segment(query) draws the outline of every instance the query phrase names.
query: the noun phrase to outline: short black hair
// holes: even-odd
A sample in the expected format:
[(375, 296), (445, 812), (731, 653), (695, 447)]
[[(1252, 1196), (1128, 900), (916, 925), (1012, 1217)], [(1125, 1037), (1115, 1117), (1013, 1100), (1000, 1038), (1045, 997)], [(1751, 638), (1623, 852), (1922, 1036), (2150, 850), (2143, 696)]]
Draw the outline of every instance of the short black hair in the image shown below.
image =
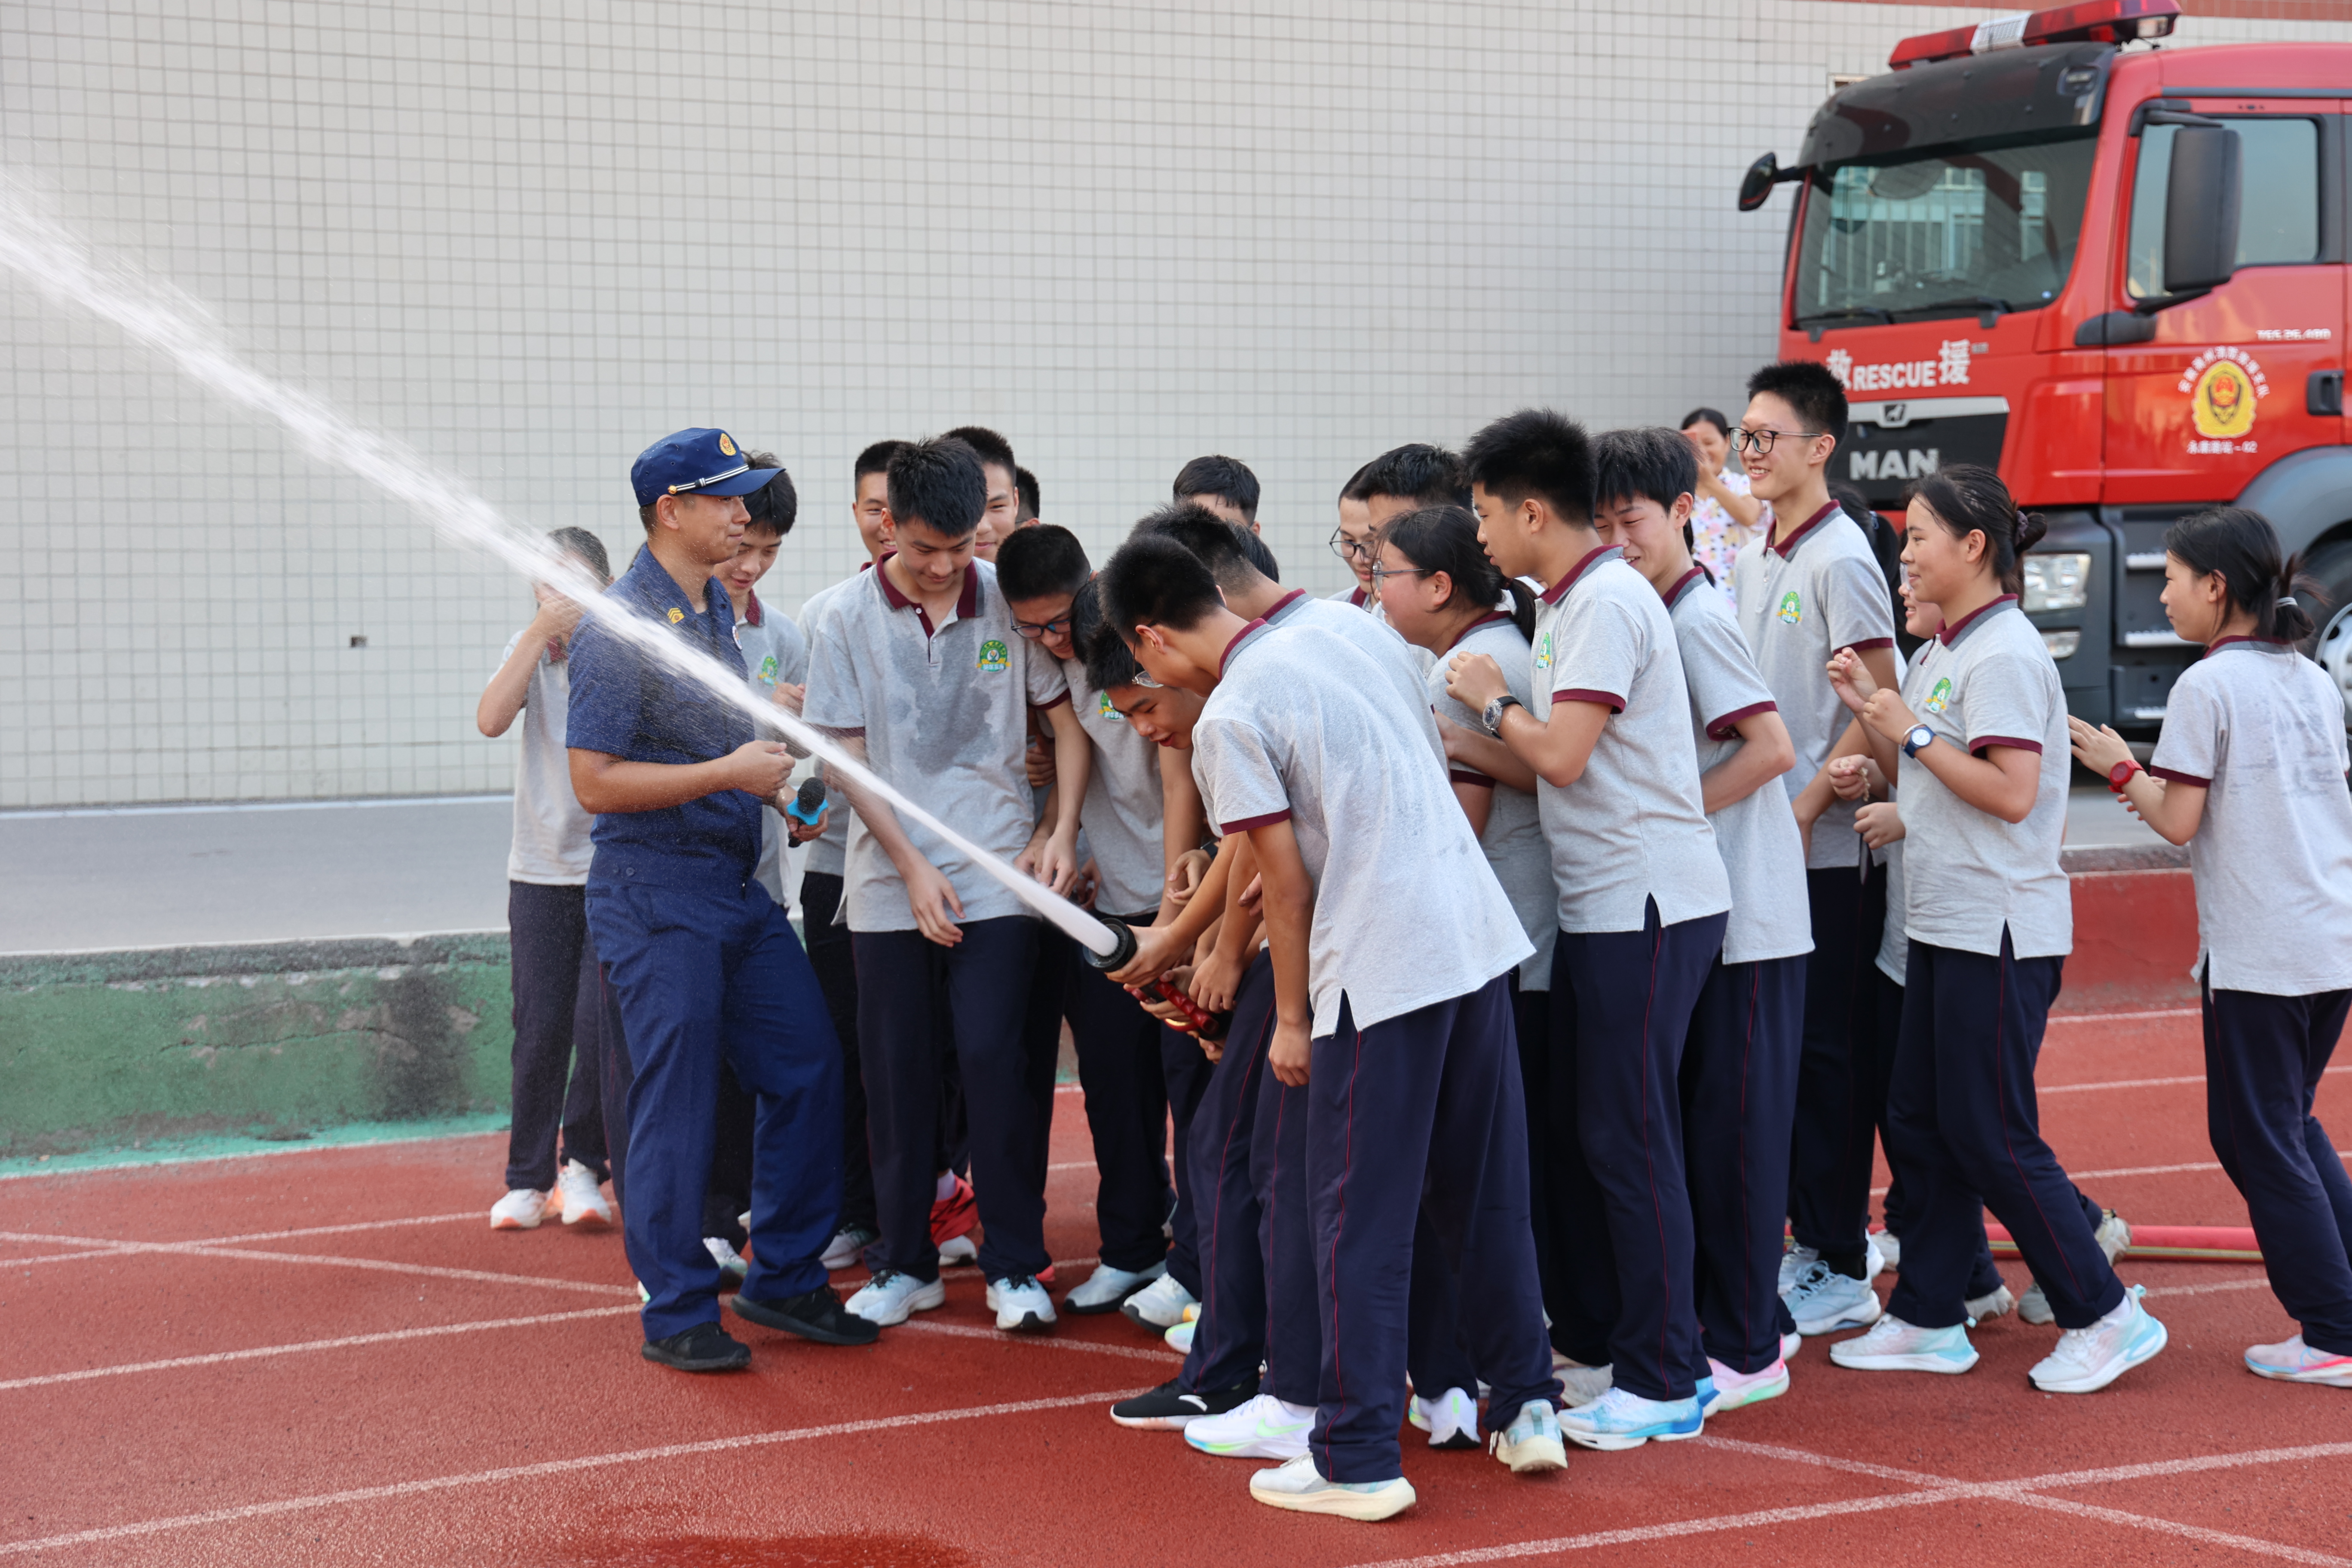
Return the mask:
[(1721, 411), (1710, 406), (1702, 405), (1687, 414), (1676, 426), (1677, 432), (1686, 432), (1694, 426), (1702, 422), (1711, 425), (1727, 441), (1730, 436), (1731, 425), (1727, 416)]
[(1041, 489), (1036, 476), (1026, 468), (1015, 468), (1015, 483), (1018, 499), (1016, 513), (1016, 525), (1026, 524), (1039, 516), (1041, 511)]
[(1768, 364), (1750, 376), (1746, 387), (1750, 397), (1770, 394), (1787, 402), (1807, 433), (1830, 435), (1843, 444), (1848, 426), (1848, 405), (1843, 386), (1822, 363), (1807, 360), (1787, 360)]
[(995, 562), (999, 587), (1007, 600), (1030, 600), (1063, 593), (1075, 593), (1089, 579), (1090, 567), (1085, 550), (1076, 535), (1064, 527), (1042, 523), (1019, 529), (1001, 542)]
[(1134, 626), (1147, 623), (1189, 630), (1223, 605), (1214, 578), (1202, 558), (1171, 537), (1139, 530), (1112, 555), (1096, 580), (1105, 620), (1121, 640), (1132, 638)]
[(790, 533), (796, 521), (798, 502), (796, 490), (780, 458), (768, 452), (747, 452), (744, 457), (754, 469), (772, 468), (778, 471), (767, 486), (745, 497), (748, 517), (746, 529), (772, 532), (781, 538)]
[(1181, 502), (1203, 495), (1213, 496), (1230, 502), (1254, 523), (1261, 496), (1261, 485), (1252, 470), (1237, 458), (1221, 455), (1206, 455), (1191, 459), (1181, 468), (1172, 484), (1171, 500)]
[(1422, 443), (1412, 443), (1391, 449), (1360, 469), (1344, 492), (1346, 499), (1367, 501), (1379, 497), (1393, 497), (1412, 501), (1418, 507), (1470, 504), (1469, 487), (1463, 475), (1462, 459), (1444, 447)]
[(1142, 668), (1126, 642), (1112, 631), (1104, 617), (1100, 601), (1100, 578), (1091, 579), (1073, 605), (1073, 637), (1082, 653), (1087, 681), (1099, 692), (1136, 685)]
[(1679, 497), (1696, 493), (1697, 471), (1695, 449), (1688, 439), (1677, 432), (1650, 426), (1605, 431), (1593, 439), (1595, 501), (1602, 506), (1632, 500), (1649, 500), (1669, 512)]
[(951, 436), (906, 443), (889, 459), (887, 468), (889, 510), (899, 525), (917, 521), (946, 538), (958, 539), (974, 533), (987, 505), (986, 481), (979, 454), (967, 443)]
[(612, 576), (606, 549), (601, 539), (592, 531), (575, 525), (551, 530), (547, 537), (561, 552), (572, 555), (592, 570), (602, 583), (609, 585)]
[(1196, 502), (1187, 501), (1157, 510), (1138, 521), (1130, 538), (1141, 538), (1150, 535), (1169, 539), (1188, 551), (1206, 566), (1218, 585), (1228, 592), (1240, 592), (1250, 586), (1255, 576), (1265, 574), (1244, 542), (1255, 537)]
[(853, 479), (854, 483), (871, 474), (887, 472), (891, 458), (908, 443), (901, 439), (888, 438), (873, 443), (861, 451), (856, 460)]
[(1017, 475), (1018, 466), (1009, 442), (999, 433), (986, 427), (972, 426), (958, 427), (946, 432), (948, 437), (962, 441), (973, 450), (984, 464), (1001, 467), (1009, 475)]
[(1588, 524), (1592, 514), (1594, 479), (1591, 441), (1580, 425), (1554, 410), (1528, 407), (1493, 421), (1474, 435), (1461, 454), (1465, 479), (1515, 505), (1532, 495), (1542, 498), (1565, 521)]

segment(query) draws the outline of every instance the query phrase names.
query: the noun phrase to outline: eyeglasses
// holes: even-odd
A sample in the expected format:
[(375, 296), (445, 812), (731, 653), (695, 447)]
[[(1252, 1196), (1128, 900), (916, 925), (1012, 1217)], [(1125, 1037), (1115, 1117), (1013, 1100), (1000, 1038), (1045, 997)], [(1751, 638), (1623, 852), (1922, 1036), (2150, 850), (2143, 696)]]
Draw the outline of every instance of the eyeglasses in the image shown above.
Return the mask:
[(1370, 574), (1376, 592), (1388, 579), (1423, 577), (1433, 574), (1434, 569), (1392, 568), (1374, 566)]
[(1133, 674), (1130, 683), (1138, 687), (1151, 689), (1163, 689), (1162, 684), (1153, 678), (1148, 670), (1142, 668), (1139, 665)]
[(1343, 561), (1370, 560), (1374, 552), (1373, 542), (1368, 540), (1356, 540), (1349, 538), (1342, 530), (1336, 529), (1328, 542), (1329, 549)]
[(1034, 641), (1049, 636), (1066, 635), (1073, 624), (1072, 616), (1065, 616), (1041, 623), (1028, 623), (1014, 619), (1012, 624), (1017, 634), (1024, 638)]
[(1772, 451), (1776, 439), (1783, 436), (1805, 439), (1817, 438), (1822, 432), (1781, 432), (1770, 429), (1751, 431), (1741, 428), (1731, 431), (1727, 439), (1735, 452), (1753, 452), (1757, 455), (1768, 455)]

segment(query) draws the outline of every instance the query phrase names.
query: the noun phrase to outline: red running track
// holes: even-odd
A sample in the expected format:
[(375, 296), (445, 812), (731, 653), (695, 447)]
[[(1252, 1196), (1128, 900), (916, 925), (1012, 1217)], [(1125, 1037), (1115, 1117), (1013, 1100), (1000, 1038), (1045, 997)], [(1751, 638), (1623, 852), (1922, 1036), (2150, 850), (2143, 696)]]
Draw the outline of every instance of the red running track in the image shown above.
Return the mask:
[[(756, 1351), (750, 1374), (689, 1379), (641, 1363), (628, 1275), (616, 1235), (488, 1232), (501, 1141), (473, 1138), (0, 1182), (0, 1562), (174, 1564), (329, 1563), (962, 1568), (998, 1563), (1342, 1565), (1541, 1561), (1599, 1547), (1597, 1560), (1643, 1563), (1900, 1562), (1907, 1564), (2352, 1563), (2352, 1394), (2263, 1383), (2240, 1369), (2241, 1348), (2293, 1331), (2252, 1267), (2125, 1260), (2173, 1333), (2167, 1354), (2096, 1396), (2042, 1396), (2024, 1377), (2056, 1333), (2004, 1318), (1977, 1331), (1982, 1363), (1963, 1378), (1846, 1373), (1809, 1342), (1785, 1398), (1716, 1419), (1699, 1441), (1573, 1458), (1566, 1476), (1524, 1482), (1478, 1453), (1433, 1453), (1405, 1432), (1419, 1507), (1380, 1527), (1279, 1514), (1248, 1500), (1249, 1464), (1194, 1455), (1173, 1435), (1118, 1429), (1103, 1405), (1169, 1375), (1175, 1359), (1118, 1317), (1072, 1320), (1050, 1341), (995, 1335), (971, 1269), (951, 1272), (949, 1306), (861, 1351), (826, 1350), (738, 1325)], [(2144, 1222), (2243, 1226), (2244, 1211), (2206, 1148), (2194, 1015), (2086, 1017), (2054, 1024), (2042, 1066), (2045, 1127), (2073, 1173), (2101, 1200)], [(1094, 1246), (1080, 1100), (1060, 1096), (1048, 1234), (1066, 1287), (1083, 1278)], [(2336, 1076), (2320, 1110), (2352, 1143), (2352, 1082)]]

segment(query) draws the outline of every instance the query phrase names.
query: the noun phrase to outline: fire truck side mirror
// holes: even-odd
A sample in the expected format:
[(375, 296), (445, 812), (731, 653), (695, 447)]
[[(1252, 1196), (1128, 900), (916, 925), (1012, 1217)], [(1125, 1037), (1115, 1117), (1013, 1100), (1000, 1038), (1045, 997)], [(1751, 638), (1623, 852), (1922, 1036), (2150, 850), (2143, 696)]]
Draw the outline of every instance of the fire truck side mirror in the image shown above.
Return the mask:
[(1765, 205), (1780, 177), (1776, 153), (1767, 153), (1755, 161), (1745, 173), (1740, 184), (1738, 199), (1738, 210), (1748, 213)]
[(2163, 264), (2165, 293), (2175, 296), (2212, 289), (2229, 281), (2234, 271), (2240, 232), (2242, 154), (2239, 132), (2223, 125), (2180, 125), (2175, 134), (2168, 179)]

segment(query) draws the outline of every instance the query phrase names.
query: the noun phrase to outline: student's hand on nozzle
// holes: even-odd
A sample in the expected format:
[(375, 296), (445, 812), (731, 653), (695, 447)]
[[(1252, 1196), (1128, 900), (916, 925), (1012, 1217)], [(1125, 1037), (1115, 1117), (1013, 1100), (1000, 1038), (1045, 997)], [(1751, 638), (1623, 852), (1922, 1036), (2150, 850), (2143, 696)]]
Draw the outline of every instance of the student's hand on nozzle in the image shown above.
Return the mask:
[(1859, 710), (1863, 721), (1888, 740), (1900, 742), (1919, 721), (1895, 691), (1882, 688), (1873, 690)]
[(1266, 1058), (1267, 1064), (1280, 1082), (1290, 1088), (1302, 1087), (1308, 1081), (1311, 1058), (1311, 1040), (1309, 1026), (1305, 1023), (1277, 1022)]
[(1875, 679), (1854, 649), (1847, 647), (1837, 651), (1827, 663), (1826, 671), (1830, 682), (1843, 702), (1854, 713), (1861, 714), (1869, 698), (1880, 689)]
[[(1144, 1010), (1156, 1019), (1181, 1033), (1192, 1031), (1192, 1022), (1175, 1004), (1155, 994), (1148, 984), (1126, 987)], [(1195, 971), (1189, 966), (1180, 966), (1166, 972), (1159, 977), (1181, 989), (1187, 988)]]
[(1207, 850), (1194, 849), (1182, 854), (1170, 869), (1165, 879), (1165, 886), (1169, 900), (1178, 908), (1184, 907), (1198, 889), (1214, 858)]
[(2127, 742), (2111, 727), (2102, 725), (2095, 728), (2070, 715), (2068, 721), (2072, 753), (2091, 772), (2105, 777), (2118, 765), (2134, 759)]
[(1832, 790), (1838, 799), (1845, 801), (1865, 800), (1871, 791), (1873, 771), (1867, 758), (1856, 754), (1832, 758), (1826, 768)]
[(905, 872), (908, 904), (922, 935), (940, 946), (952, 947), (961, 942), (962, 933), (956, 922), (964, 913), (950, 879), (927, 862), (921, 862)]
[(1487, 703), (1507, 691), (1507, 684), (1498, 665), (1493, 658), (1485, 654), (1465, 653), (1454, 656), (1449, 663), (1447, 674), (1447, 694), (1475, 712), (1483, 712)]
[(1859, 808), (1856, 815), (1856, 830), (1866, 845), (1874, 850), (1883, 848), (1905, 837), (1906, 830), (1895, 804), (1890, 801), (1867, 804)]
[(1191, 962), (1191, 945), (1171, 927), (1131, 928), (1137, 942), (1137, 952), (1126, 965), (1108, 973), (1114, 982), (1133, 990), (1168, 973), (1172, 967)]
[(733, 751), (727, 759), (729, 784), (764, 801), (773, 799), (782, 790), (794, 766), (794, 758), (782, 742), (754, 740)]

